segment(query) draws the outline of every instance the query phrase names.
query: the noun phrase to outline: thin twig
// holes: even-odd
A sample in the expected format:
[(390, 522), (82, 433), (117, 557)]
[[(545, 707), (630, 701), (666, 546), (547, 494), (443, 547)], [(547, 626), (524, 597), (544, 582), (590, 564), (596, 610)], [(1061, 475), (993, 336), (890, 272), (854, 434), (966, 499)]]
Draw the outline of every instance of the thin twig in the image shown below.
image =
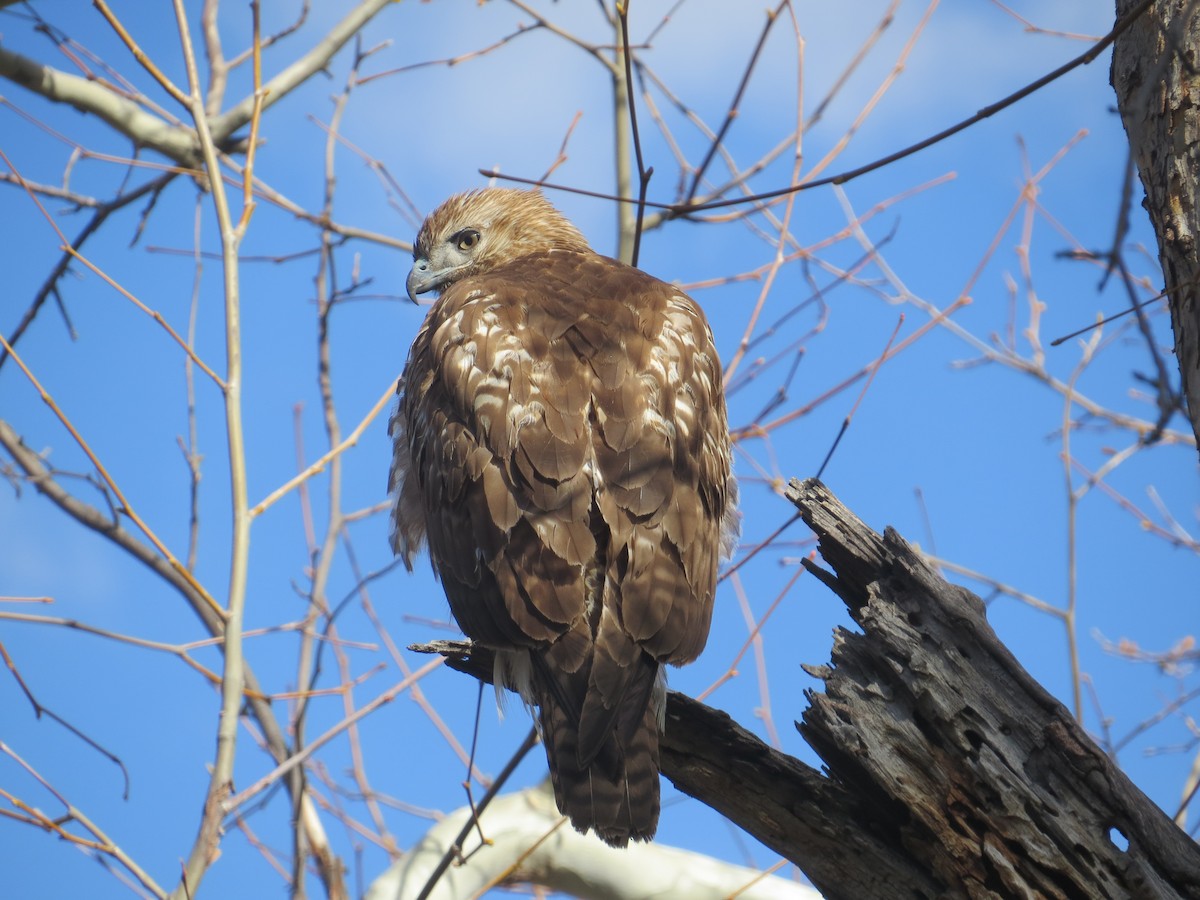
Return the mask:
[[(945, 140), (1011, 106), (1077, 68), (1092, 62), (1148, 9), (1155, 0), (1143, 0), (1136, 7), (1118, 21), (1112, 30), (1088, 50), (1047, 74), (1000, 100), (986, 106), (973, 115), (931, 136), (862, 166), (823, 178), (766, 192), (731, 199), (710, 201), (700, 204), (676, 204), (645, 201), (644, 206), (665, 211), (672, 217), (687, 215), (697, 212), (771, 200), (790, 194), (829, 185), (840, 185), (917, 153)], [(497, 178), (627, 204), (636, 203), (634, 199), (511, 175), (491, 169), (479, 169), (480, 174), (489, 178)]]
[(105, 0), (92, 0), (94, 6), (106, 20), (137, 61), (179, 104), (185, 107), (189, 106), (189, 97), (172, 82), (143, 51), (109, 7)]
[(344, 718), (317, 738), (311, 741), (299, 752), (290, 756), (265, 775), (246, 788), (222, 801), (221, 810), (223, 815), (230, 815), (247, 801), (267, 788), (312, 756), (316, 751), (351, 726), (410, 689), (429, 673), (440, 666), (444, 660), (440, 657), (429, 661), (382, 694)]
[(818, 470), (814, 477), (818, 480), (822, 478), (824, 471), (850, 425), (854, 415), (870, 387), (884, 360), (888, 359), (888, 353), (892, 344), (895, 340), (904, 321), (904, 315), (901, 314), (877, 364), (868, 375), (863, 387), (850, 410), (843, 420), (838, 432)]
[(0, 334), (0, 345), (14, 360), (38, 393), (43, 402), (52, 410), (90, 461), (119, 504), (119, 511), (133, 521), (160, 554), (218, 614), (223, 614), (222, 609), (207, 591), (177, 559), (134, 509), (119, 486), (87, 442), (29, 368), (4, 337)]
[(737, 117), (739, 107), (743, 96), (749, 84), (757, 62), (761, 55), (772, 27), (789, 0), (782, 0), (774, 10), (767, 10), (766, 21), (746, 66), (724, 119), (710, 143), (709, 149), (694, 173), (691, 185), (684, 199), (684, 205), (692, 204), (701, 182), (718, 149), (723, 146), (726, 134)]
[[(39, 701), (20, 673), (4, 645), (0, 641), (0, 656), (33, 709), (35, 716), (40, 719), (43, 714), (59, 724), (116, 765), (121, 772), (124, 781), (123, 800), (129, 800), (130, 780), (129, 772), (120, 757), (105, 748), (97, 741), (59, 715)], [(19, 620), (23, 618), (20, 614), (12, 614), (0, 612), (0, 618)]]
[[(0, 794), (28, 815), (36, 824), (75, 845), (103, 853), (116, 859), (142, 886), (156, 897), (163, 898), (167, 896), (166, 891), (117, 844), (79, 809), (69, 802), (59, 791), (55, 790), (43, 776), (1, 740), (0, 752), (6, 754), (34, 778), (63, 805), (66, 814), (53, 820), (36, 809), (22, 802), (6, 791), (0, 788)], [(84, 839), (66, 830), (64, 826), (71, 821), (77, 822), (91, 834), (93, 839)]]
[[(538, 739), (536, 727), (531, 729), (512, 757), (480, 800), (476, 816), (481, 815), (523, 759), (536, 744)], [(475, 824), (476, 817), (474, 816), (463, 827), (456, 838), (448, 848), (415, 900), (427, 900), (434, 887), (456, 857), (461, 851), (462, 844)]]

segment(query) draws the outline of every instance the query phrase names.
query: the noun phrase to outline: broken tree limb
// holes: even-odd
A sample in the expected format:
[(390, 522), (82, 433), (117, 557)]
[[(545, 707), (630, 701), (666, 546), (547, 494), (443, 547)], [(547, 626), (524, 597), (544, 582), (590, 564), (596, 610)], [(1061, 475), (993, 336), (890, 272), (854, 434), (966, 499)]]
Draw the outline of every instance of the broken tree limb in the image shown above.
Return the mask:
[(1200, 897), (1200, 851), (1090, 739), (1068, 711), (1024, 670), (991, 629), (978, 596), (945, 581), (891, 528), (879, 537), (848, 511), (820, 482), (793, 480), (786, 494), (818, 537), (821, 555), (834, 572), (812, 569), (846, 603), (862, 634), (838, 631), (823, 694), (813, 693), (800, 732), (828, 764), (831, 775), (859, 795), (877, 794), (907, 812), (894, 837), (918, 866), (954, 894), (972, 896), (1121, 897)]
[[(879, 536), (853, 515), (819, 481), (792, 482), (786, 494), (818, 537), (820, 553), (832, 571), (807, 563), (814, 574), (843, 600), (863, 632), (837, 631), (830, 666), (810, 670), (825, 682), (825, 693), (808, 692), (809, 706), (798, 729), (825, 762), (824, 774), (772, 748), (719, 712), (672, 691), (661, 748), (662, 771), (678, 788), (711, 806), (771, 848), (795, 862), (827, 898), (1002, 897), (1098, 898), (1111, 897), (1200, 898), (1200, 849), (1153, 804), (1090, 739), (1065, 708), (1026, 673), (988, 625), (982, 602), (968, 591), (945, 581), (892, 529)], [(444, 653), (450, 666), (491, 681), (491, 653), (466, 642), (441, 642), (412, 649)]]

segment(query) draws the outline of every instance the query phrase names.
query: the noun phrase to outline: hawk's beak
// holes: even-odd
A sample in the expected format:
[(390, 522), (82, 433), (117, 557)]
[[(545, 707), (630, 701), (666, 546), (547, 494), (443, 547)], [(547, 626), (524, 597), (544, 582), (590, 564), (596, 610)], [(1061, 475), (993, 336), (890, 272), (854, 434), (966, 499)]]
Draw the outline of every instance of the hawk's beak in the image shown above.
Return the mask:
[(432, 269), (429, 260), (423, 256), (414, 260), (413, 266), (407, 278), (406, 285), (408, 296), (413, 303), (418, 303), (417, 295), (438, 289), (444, 282), (447, 276), (453, 271), (453, 267), (438, 270)]

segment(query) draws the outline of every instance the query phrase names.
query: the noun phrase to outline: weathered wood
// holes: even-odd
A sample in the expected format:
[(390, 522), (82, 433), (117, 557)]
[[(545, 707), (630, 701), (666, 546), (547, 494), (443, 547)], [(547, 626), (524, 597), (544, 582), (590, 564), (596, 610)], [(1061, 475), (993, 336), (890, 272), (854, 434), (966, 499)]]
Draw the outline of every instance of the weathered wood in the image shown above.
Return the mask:
[(662, 772), (682, 791), (709, 805), (775, 851), (796, 863), (827, 898), (879, 898), (883, 900), (941, 896), (940, 884), (913, 862), (899, 840), (898, 825), (908, 819), (907, 812), (877, 793), (858, 791), (772, 748), (721, 712), (680, 694), (669, 695), (667, 723), (660, 747)]
[[(1087, 736), (1064, 707), (1027, 674), (988, 625), (981, 600), (966, 590), (946, 582), (891, 528), (877, 536), (835, 499), (821, 483), (793, 482), (786, 493), (818, 536), (821, 555), (837, 574), (826, 582), (845, 600), (863, 633), (838, 631), (823, 694), (813, 693), (800, 731), (828, 764), (831, 774), (857, 793), (878, 792), (908, 810), (909, 820), (901, 826), (901, 841), (917, 864), (958, 896), (1131, 897), (1200, 897), (1200, 851)], [(1114, 827), (1129, 841), (1124, 851), (1110, 837)]]
[[(1084, 898), (1200, 898), (1200, 851), (1089, 739), (1066, 710), (1024, 671), (991, 630), (978, 597), (943, 580), (890, 528), (881, 537), (852, 515), (821, 483), (793, 481), (787, 493), (818, 537), (821, 554), (833, 571), (809, 568), (845, 601), (863, 633), (837, 632), (830, 666), (812, 671), (825, 682), (825, 693), (811, 692), (800, 731), (827, 764), (825, 774), (773, 749), (720, 712), (671, 692), (661, 758), (663, 772), (681, 790), (701, 800), (798, 865), (828, 898), (1017, 897)], [(464, 642), (440, 642), (412, 648), (444, 654), (450, 666), (491, 681), (491, 652)], [(1125, 850), (1112, 843), (1113, 827), (1129, 841)]]
[[(1200, 5), (1195, 0), (1159, 0), (1115, 41), (1110, 78), (1117, 97), (1117, 103), (1146, 196), (1145, 205), (1157, 237), (1175, 338), (1175, 349), (1191, 424), (1200, 448), (1200, 204), (1197, 197), (1200, 160)], [(1123, 16), (1137, 5), (1138, 0), (1116, 0), (1116, 15)]]

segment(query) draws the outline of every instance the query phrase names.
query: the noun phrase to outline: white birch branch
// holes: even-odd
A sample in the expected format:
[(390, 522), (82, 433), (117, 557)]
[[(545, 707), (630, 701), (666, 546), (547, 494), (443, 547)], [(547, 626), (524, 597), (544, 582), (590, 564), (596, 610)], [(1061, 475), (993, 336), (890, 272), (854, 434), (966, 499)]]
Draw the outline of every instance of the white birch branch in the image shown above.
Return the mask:
[[(632, 844), (625, 850), (608, 847), (592, 835), (582, 835), (563, 822), (547, 785), (497, 797), (481, 815), (481, 828), (489, 843), (480, 849), (478, 831), (473, 831), (462, 851), (467, 863), (451, 865), (429, 895), (429, 900), (454, 900), (475, 896), (496, 883), (531, 883), (588, 900), (634, 900), (638, 898), (684, 897), (701, 900), (735, 897), (739, 900), (819, 900), (820, 896), (812, 887), (658, 843)], [(470, 807), (463, 807), (439, 821), (411, 851), (372, 883), (365, 900), (414, 900), (420, 893), (434, 869), (471, 815)]]
[(53, 102), (68, 104), (81, 112), (96, 115), (116, 130), (142, 146), (155, 150), (182, 165), (191, 166), (197, 158), (198, 146), (193, 129), (171, 124), (145, 110), (136, 103), (113, 92), (99, 83), (42, 64), (0, 46), (0, 75), (21, 86)]

